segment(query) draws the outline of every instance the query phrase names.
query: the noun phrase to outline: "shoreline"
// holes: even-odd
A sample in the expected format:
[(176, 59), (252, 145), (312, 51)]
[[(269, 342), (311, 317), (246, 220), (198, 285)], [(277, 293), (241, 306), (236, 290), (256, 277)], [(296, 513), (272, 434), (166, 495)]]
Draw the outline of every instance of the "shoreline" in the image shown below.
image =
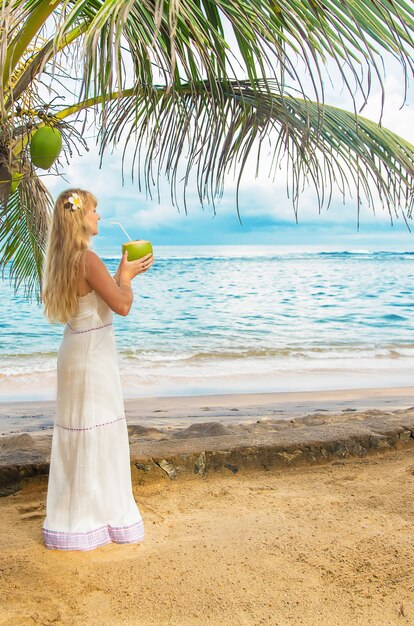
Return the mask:
[[(184, 428), (191, 424), (218, 419), (226, 424), (241, 422), (248, 422), (267, 415), (281, 419), (304, 416), (314, 412), (330, 413), (344, 411), (350, 412), (374, 409), (384, 409), (391, 410), (408, 408), (414, 404), (414, 387), (390, 387), (388, 388), (368, 388), (291, 392), (214, 394), (208, 395), (174, 396), (124, 398), (125, 413), (128, 425), (138, 425), (157, 428), (161, 427)], [(0, 402), (0, 436), (28, 432), (32, 434), (52, 432), (56, 403), (51, 400), (18, 402)]]

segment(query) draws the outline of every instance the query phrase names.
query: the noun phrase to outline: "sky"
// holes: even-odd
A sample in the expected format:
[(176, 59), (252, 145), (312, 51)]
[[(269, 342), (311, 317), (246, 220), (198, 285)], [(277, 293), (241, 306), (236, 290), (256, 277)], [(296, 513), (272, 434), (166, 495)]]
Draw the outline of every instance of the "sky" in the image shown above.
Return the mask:
[[(356, 199), (348, 199), (344, 205), (339, 193), (334, 194), (330, 207), (319, 212), (315, 191), (306, 188), (300, 199), (297, 224), (291, 200), (286, 195), (286, 182), (283, 169), (274, 183), (267, 178), (267, 156), (264, 161), (261, 175), (256, 179), (254, 159), (251, 159), (240, 187), (239, 203), (240, 221), (237, 212), (235, 197), (235, 183), (230, 176), (226, 179), (224, 195), (213, 211), (211, 206), (201, 207), (194, 184), (190, 185), (187, 195), (187, 212), (171, 203), (167, 180), (162, 181), (160, 203), (154, 190), (152, 199), (139, 190), (137, 180), (133, 183), (127, 173), (122, 185), (122, 148), (106, 152), (101, 169), (94, 128), (90, 128), (84, 133), (90, 149), (81, 156), (74, 154), (68, 166), (62, 158), (60, 168), (63, 178), (46, 174), (41, 177), (54, 197), (71, 185), (91, 190), (98, 197), (98, 211), (101, 217), (98, 236), (94, 238), (93, 248), (100, 254), (111, 254), (121, 249), (125, 236), (119, 226), (108, 223), (112, 221), (121, 222), (132, 239), (146, 239), (151, 241), (154, 247), (180, 245), (267, 245), (296, 247), (300, 249), (343, 250), (413, 250), (414, 232), (410, 233), (402, 218), (391, 218), (387, 210), (378, 209), (375, 216), (371, 208), (361, 205), (358, 231)], [(402, 106), (403, 94), (402, 70), (397, 63), (389, 61), (385, 81), (386, 100), (382, 124), (414, 144), (412, 84), (408, 103)], [(351, 96), (343, 89), (337, 89), (340, 82), (333, 69), (333, 84), (326, 83), (328, 104), (352, 110)], [(374, 86), (368, 103), (362, 115), (379, 122), (381, 94), (378, 85)]]

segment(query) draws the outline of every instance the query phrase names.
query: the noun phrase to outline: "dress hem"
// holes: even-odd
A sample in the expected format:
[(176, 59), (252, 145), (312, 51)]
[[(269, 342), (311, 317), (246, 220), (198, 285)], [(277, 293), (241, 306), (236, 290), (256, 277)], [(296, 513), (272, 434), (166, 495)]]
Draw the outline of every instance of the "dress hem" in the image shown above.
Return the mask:
[(74, 532), (54, 531), (42, 528), (45, 545), (47, 549), (70, 550), (80, 550), (84, 551), (91, 550), (111, 542), (120, 544), (137, 543), (144, 540), (144, 530), (143, 519), (131, 525), (119, 527), (115, 527), (108, 524), (89, 531), (81, 532)]

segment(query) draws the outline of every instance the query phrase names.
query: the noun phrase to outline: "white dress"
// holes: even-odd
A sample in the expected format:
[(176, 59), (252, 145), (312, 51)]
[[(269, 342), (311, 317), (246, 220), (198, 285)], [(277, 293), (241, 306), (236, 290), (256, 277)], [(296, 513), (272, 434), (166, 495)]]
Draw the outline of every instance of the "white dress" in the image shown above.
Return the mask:
[(69, 550), (91, 550), (112, 541), (116, 543), (136, 543), (144, 540), (144, 525), (132, 492), (129, 443), (124, 408), (115, 338), (112, 322), (112, 311), (97, 292), (93, 291), (79, 298), (78, 310), (65, 327), (57, 361), (57, 405), (52, 441), (46, 505), (46, 516), (42, 528), (45, 546), (52, 549)]

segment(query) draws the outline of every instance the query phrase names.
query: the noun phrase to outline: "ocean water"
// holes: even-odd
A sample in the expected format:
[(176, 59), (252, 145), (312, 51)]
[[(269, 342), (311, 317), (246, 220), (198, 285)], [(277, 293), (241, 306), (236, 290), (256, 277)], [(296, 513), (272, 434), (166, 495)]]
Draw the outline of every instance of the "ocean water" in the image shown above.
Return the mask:
[[(113, 315), (124, 397), (319, 390), (371, 387), (411, 386), (414, 381), (414, 252), (371, 252), (367, 251), (315, 252), (287, 251), (267, 246), (155, 247), (156, 261), (150, 270), (133, 281), (134, 301), (131, 313), (126, 317)], [(24, 299), (23, 294), (15, 295), (7, 280), (0, 283), (0, 401), (54, 399), (56, 392), (56, 358), (64, 326), (50, 324), (44, 319), (41, 307)], [(115, 272), (119, 262), (119, 253), (102, 257), (110, 272)]]

